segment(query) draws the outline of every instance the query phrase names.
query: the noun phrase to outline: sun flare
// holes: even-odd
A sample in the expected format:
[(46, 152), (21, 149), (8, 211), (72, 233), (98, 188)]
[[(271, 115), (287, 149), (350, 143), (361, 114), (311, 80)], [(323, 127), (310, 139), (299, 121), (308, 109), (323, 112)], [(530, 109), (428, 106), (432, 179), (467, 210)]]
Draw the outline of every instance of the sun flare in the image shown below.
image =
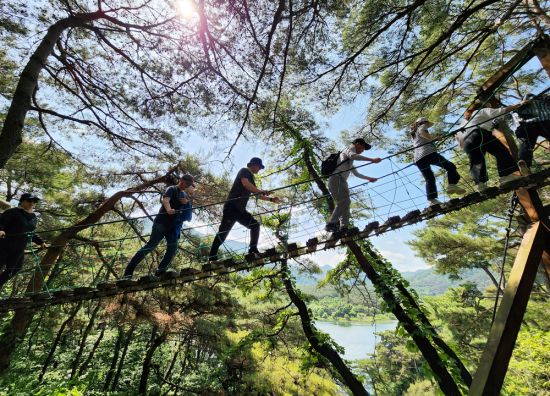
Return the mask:
[(176, 0), (176, 7), (178, 11), (179, 14), (184, 18), (190, 18), (194, 16), (196, 12), (196, 6), (193, 0)]

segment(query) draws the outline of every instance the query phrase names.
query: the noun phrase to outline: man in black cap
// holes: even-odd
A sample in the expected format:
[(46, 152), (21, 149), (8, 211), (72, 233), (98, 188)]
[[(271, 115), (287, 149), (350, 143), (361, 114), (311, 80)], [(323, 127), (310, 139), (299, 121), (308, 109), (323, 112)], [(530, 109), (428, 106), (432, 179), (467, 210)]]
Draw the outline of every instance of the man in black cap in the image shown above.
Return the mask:
[(353, 165), (353, 160), (364, 161), (369, 161), (376, 164), (382, 160), (379, 158), (371, 158), (360, 155), (362, 152), (371, 148), (370, 144), (366, 143), (363, 138), (356, 138), (348, 148), (341, 152), (337, 162), (336, 168), (328, 179), (328, 185), (331, 195), (335, 202), (335, 208), (325, 228), (329, 232), (335, 232), (341, 229), (347, 228), (349, 224), (351, 199), (347, 182), (350, 172), (359, 178), (374, 182), (377, 178), (366, 176), (358, 172)]
[(23, 263), (25, 247), (30, 240), (43, 248), (47, 247), (46, 243), (37, 235), (34, 232), (38, 220), (34, 211), (35, 204), (40, 200), (36, 195), (25, 193), (21, 195), (18, 207), (8, 209), (0, 214), (0, 268), (6, 268), (0, 275), (0, 288), (10, 279), (16, 275), (21, 270)]
[(149, 240), (133, 257), (128, 264), (123, 276), (126, 280), (131, 278), (136, 267), (152, 250), (156, 248), (161, 241), (165, 238), (167, 245), (167, 249), (156, 271), (155, 275), (159, 276), (163, 274), (174, 257), (177, 251), (179, 235), (179, 227), (180, 229), (183, 221), (177, 221), (182, 217), (178, 215), (183, 211), (189, 210), (187, 207), (191, 199), (185, 190), (189, 187), (194, 185), (194, 179), (190, 174), (181, 176), (177, 185), (170, 186), (163, 195), (162, 200), (162, 204), (158, 213), (154, 220)]
[(219, 248), (223, 243), (236, 221), (250, 229), (251, 233), (249, 253), (259, 254), (257, 247), (260, 230), (260, 224), (250, 213), (246, 211), (246, 205), (251, 194), (256, 194), (263, 200), (278, 203), (282, 201), (277, 197), (268, 197), (270, 192), (261, 190), (256, 187), (253, 175), (265, 168), (260, 158), (254, 157), (248, 163), (246, 168), (242, 168), (238, 173), (231, 188), (224, 205), (222, 218), (219, 230), (214, 239), (209, 256), (209, 261), (216, 261)]

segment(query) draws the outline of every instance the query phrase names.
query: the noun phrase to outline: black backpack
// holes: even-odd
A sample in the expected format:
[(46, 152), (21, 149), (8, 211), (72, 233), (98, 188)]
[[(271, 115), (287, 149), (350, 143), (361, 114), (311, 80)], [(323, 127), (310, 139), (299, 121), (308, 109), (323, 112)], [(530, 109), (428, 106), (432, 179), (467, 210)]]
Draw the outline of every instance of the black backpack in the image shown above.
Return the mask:
[(325, 159), (321, 162), (321, 175), (325, 176), (329, 176), (335, 171), (337, 167), (348, 160), (349, 158), (343, 161), (342, 162), (341, 164), (337, 165), (338, 159), (341, 153), (342, 152), (337, 152), (339, 153), (333, 153), (331, 154)]

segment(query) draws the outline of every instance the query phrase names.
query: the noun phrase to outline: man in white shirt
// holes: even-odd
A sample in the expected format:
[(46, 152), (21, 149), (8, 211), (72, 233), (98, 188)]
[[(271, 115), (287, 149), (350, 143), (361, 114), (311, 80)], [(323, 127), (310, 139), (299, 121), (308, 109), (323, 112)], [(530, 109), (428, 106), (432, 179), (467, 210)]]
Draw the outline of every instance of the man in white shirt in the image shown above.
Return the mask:
[(512, 156), (508, 150), (492, 133), (493, 125), (493, 121), (502, 118), (513, 110), (522, 105), (522, 103), (498, 109), (490, 108), (483, 108), (478, 110), (474, 108), (468, 109), (464, 114), (464, 118), (461, 124), (464, 128), (464, 132), (457, 133), (456, 137), (460, 145), (468, 155), (470, 162), (470, 173), (480, 192), (487, 188), (488, 177), (485, 159), (485, 153), (488, 152), (495, 157), (501, 185), (521, 177), (518, 167)]
[(379, 179), (364, 175), (358, 172), (353, 165), (354, 160), (363, 161), (369, 161), (376, 164), (382, 160), (379, 158), (371, 158), (360, 155), (363, 151), (370, 149), (371, 147), (364, 139), (359, 138), (354, 140), (348, 148), (341, 152), (337, 162), (337, 166), (331, 175), (328, 180), (328, 188), (335, 202), (335, 207), (330, 219), (325, 228), (327, 232), (335, 232), (341, 229), (347, 228), (349, 224), (351, 199), (347, 182), (350, 172), (362, 179), (374, 182)]

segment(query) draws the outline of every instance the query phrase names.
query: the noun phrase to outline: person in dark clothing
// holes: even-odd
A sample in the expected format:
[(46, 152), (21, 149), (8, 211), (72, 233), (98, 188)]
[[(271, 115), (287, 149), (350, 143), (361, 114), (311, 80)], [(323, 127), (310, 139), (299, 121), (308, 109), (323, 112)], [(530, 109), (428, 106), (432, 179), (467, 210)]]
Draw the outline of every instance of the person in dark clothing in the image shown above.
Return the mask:
[(246, 206), (251, 194), (258, 194), (260, 199), (271, 202), (280, 203), (280, 198), (276, 197), (269, 197), (270, 192), (262, 190), (256, 187), (253, 175), (265, 168), (260, 158), (254, 157), (248, 163), (246, 168), (242, 168), (237, 175), (224, 205), (222, 218), (219, 230), (214, 239), (209, 256), (209, 261), (216, 261), (218, 258), (218, 250), (225, 240), (236, 221), (250, 229), (251, 235), (249, 253), (259, 254), (257, 246), (260, 230), (260, 224), (250, 213), (246, 211)]
[(154, 275), (158, 276), (164, 273), (177, 252), (177, 246), (181, 228), (183, 221), (190, 219), (191, 203), (191, 197), (185, 190), (189, 187), (194, 185), (194, 178), (190, 175), (183, 175), (179, 180), (178, 184), (168, 187), (162, 198), (162, 204), (158, 213), (154, 220), (149, 240), (132, 258), (129, 262), (124, 272), (123, 278), (127, 279), (131, 278), (136, 267), (145, 257), (148, 254), (157, 247), (160, 242), (165, 238), (167, 245), (166, 251)]
[(456, 134), (455, 136), (458, 141), (460, 146), (468, 155), (470, 162), (470, 172), (479, 192), (484, 192), (487, 188), (488, 176), (485, 159), (485, 153), (487, 152), (494, 156), (497, 163), (500, 185), (503, 185), (521, 177), (518, 166), (508, 150), (492, 133), (493, 125), (493, 121), (504, 117), (510, 112), (521, 106), (523, 103), (501, 108), (483, 108), (479, 109), (476, 107), (469, 108), (464, 114), (464, 118), (461, 124), (463, 131)]
[(550, 96), (544, 95), (538, 97), (531, 94), (525, 96), (524, 105), (519, 108), (514, 115), (515, 120), (519, 123), (515, 133), (520, 141), (519, 154), (519, 160), (518, 164), (523, 174), (529, 174), (528, 168), (532, 167), (533, 153), (538, 137), (543, 137), (550, 141)]
[(39, 199), (37, 196), (29, 193), (25, 193), (21, 195), (18, 207), (8, 209), (0, 214), (0, 268), (5, 268), (0, 275), (0, 288), (10, 279), (14, 277), (21, 269), (23, 264), (24, 254), (25, 247), (30, 240), (45, 249), (47, 245), (39, 236), (34, 233), (38, 220), (34, 212), (34, 208)]

